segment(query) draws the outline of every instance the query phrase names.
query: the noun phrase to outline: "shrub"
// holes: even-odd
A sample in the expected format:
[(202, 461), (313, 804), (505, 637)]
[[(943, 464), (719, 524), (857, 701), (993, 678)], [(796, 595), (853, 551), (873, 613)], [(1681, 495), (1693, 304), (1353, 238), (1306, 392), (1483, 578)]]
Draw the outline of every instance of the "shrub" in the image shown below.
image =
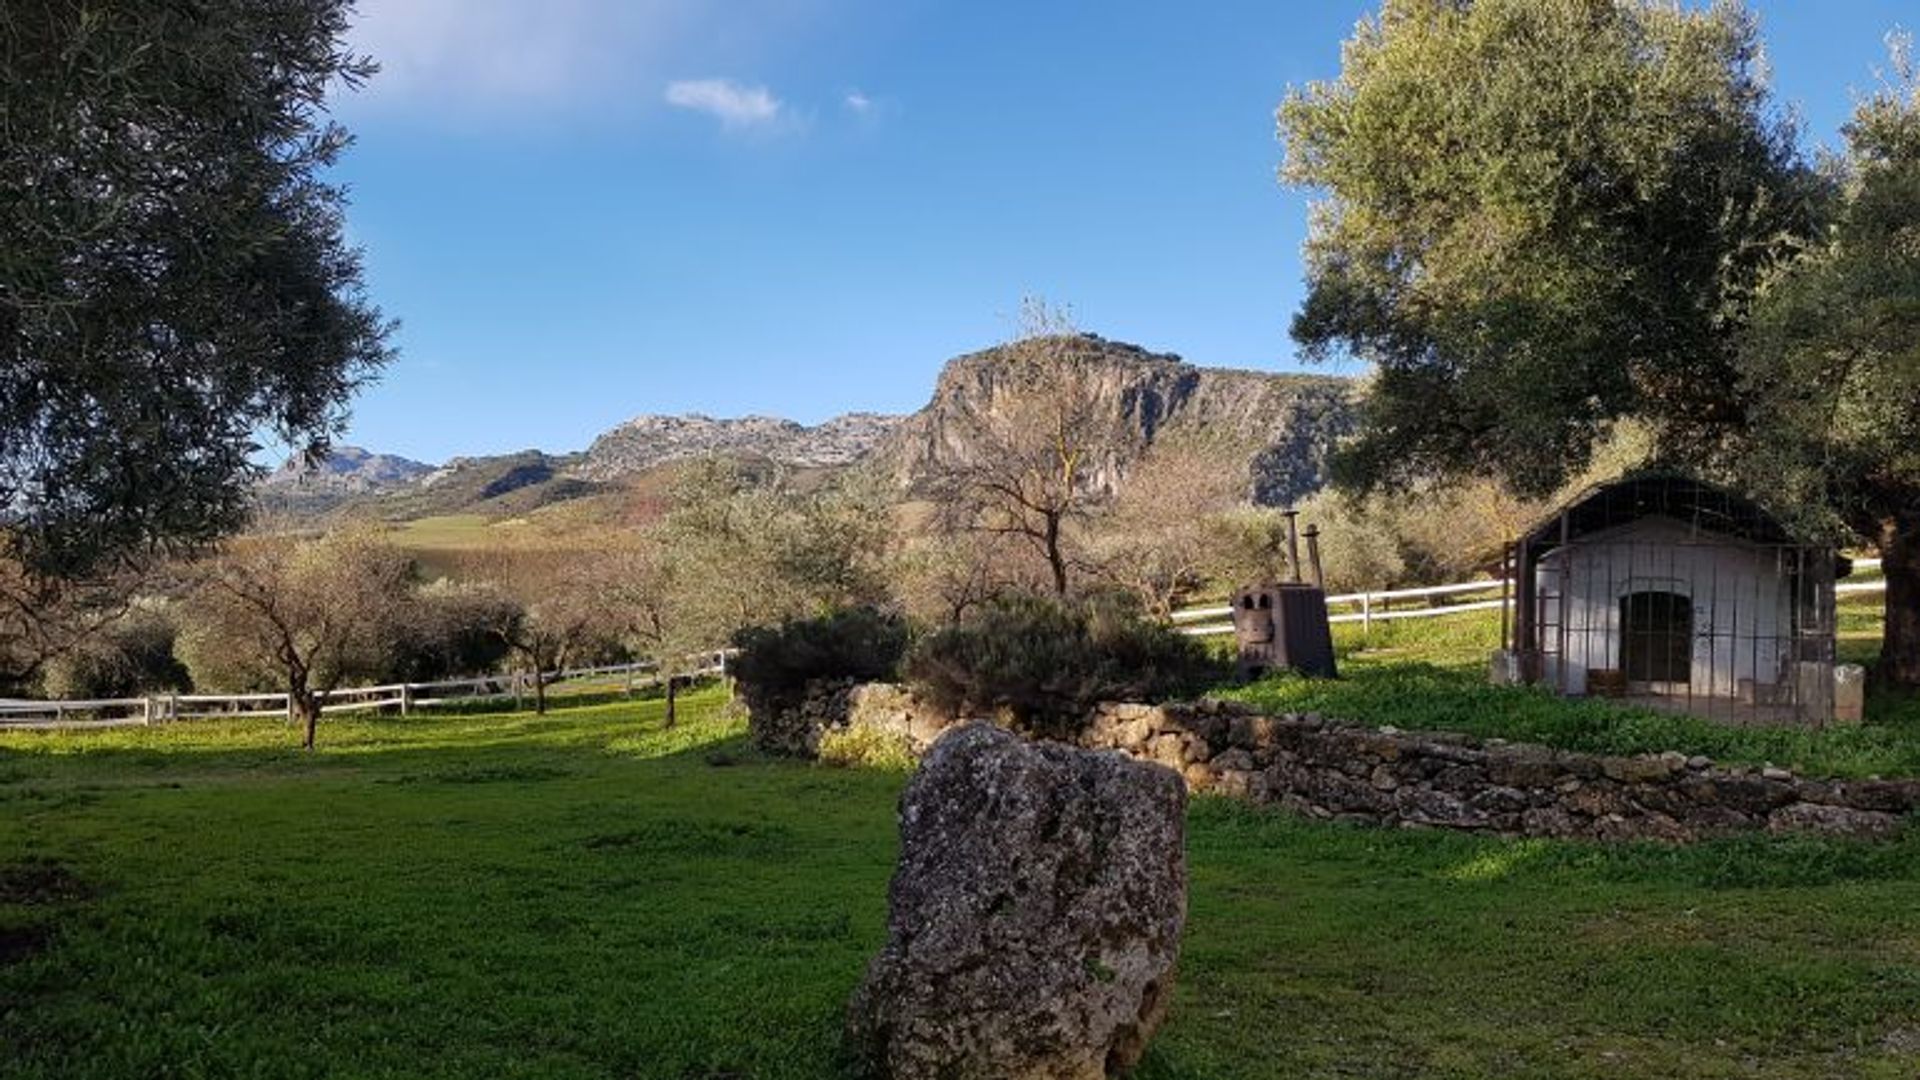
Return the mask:
[(42, 674), (43, 690), (48, 697), (71, 699), (123, 698), (148, 692), (185, 690), (192, 686), (186, 668), (175, 655), (176, 628), (164, 612), (155, 608), (137, 606), (71, 650), (50, 660)]
[(822, 764), (846, 767), (863, 767), (903, 772), (912, 770), (917, 765), (910, 742), (900, 733), (868, 724), (857, 724), (847, 727), (828, 730), (821, 735), (817, 757)]
[(496, 628), (509, 625), (522, 614), (518, 603), (499, 590), (483, 584), (458, 582), (442, 579), (420, 588), (410, 614), (408, 632), (401, 635), (391, 662), (394, 676), (415, 682), (471, 676), (497, 670), (510, 652)]
[(770, 715), (796, 708), (806, 696), (808, 684), (821, 679), (867, 681), (894, 679), (910, 639), (907, 625), (900, 617), (868, 608), (851, 608), (817, 618), (789, 621), (777, 627), (744, 629), (733, 639), (740, 652), (730, 665), (741, 693), (753, 714)]
[(1202, 645), (1164, 625), (1140, 618), (1135, 610), (1110, 598), (1066, 604), (1031, 595), (991, 605), (921, 640), (905, 663), (906, 676), (916, 695), (950, 715), (993, 715), (1038, 736), (1070, 740), (1078, 735), (1092, 706), (1102, 700), (1154, 701), (1202, 690), (1219, 672)]

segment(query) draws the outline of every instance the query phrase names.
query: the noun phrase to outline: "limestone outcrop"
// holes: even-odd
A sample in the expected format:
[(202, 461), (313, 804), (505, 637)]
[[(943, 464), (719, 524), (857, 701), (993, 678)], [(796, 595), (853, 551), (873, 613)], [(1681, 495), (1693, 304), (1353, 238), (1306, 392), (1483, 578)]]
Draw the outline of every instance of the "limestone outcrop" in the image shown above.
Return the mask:
[(1184, 786), (1173, 771), (1117, 754), (1028, 741), (983, 722), (954, 728), (935, 741), (900, 804), (901, 856), (890, 889), (889, 937), (849, 1005), (847, 1044), (868, 1076), (907, 1080), (1092, 1080), (1120, 1074), (1136, 1063), (1168, 1007), (1185, 915)]

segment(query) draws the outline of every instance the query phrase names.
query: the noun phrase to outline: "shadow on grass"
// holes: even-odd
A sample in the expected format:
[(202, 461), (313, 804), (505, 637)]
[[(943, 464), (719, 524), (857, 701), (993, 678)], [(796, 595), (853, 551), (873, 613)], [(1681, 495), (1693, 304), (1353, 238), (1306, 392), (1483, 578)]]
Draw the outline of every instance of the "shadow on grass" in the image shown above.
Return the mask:
[(1519, 885), (1579, 887), (1597, 882), (1720, 890), (1801, 888), (1863, 882), (1920, 882), (1920, 828), (1911, 824), (1892, 839), (1868, 841), (1802, 835), (1738, 834), (1680, 845), (1651, 842), (1615, 843), (1510, 837), (1443, 830), (1381, 828), (1377, 826), (1320, 822), (1271, 807), (1255, 807), (1216, 796), (1195, 799), (1189, 817), (1189, 840), (1194, 859), (1257, 860), (1276, 856), (1349, 865), (1369, 873), (1418, 877), (1438, 888), (1499, 888)]
[(1920, 775), (1920, 706), (1881, 709), (1881, 719), (1861, 725), (1820, 729), (1739, 727), (1597, 699), (1564, 699), (1543, 688), (1493, 686), (1479, 670), (1415, 660), (1375, 661), (1349, 664), (1339, 680), (1321, 680), (1286, 674), (1216, 693), (1276, 713), (1316, 712), (1343, 721), (1415, 731), (1445, 731), (1543, 744), (1583, 752), (1623, 755), (1677, 750), (1730, 763), (1787, 765), (1814, 776)]

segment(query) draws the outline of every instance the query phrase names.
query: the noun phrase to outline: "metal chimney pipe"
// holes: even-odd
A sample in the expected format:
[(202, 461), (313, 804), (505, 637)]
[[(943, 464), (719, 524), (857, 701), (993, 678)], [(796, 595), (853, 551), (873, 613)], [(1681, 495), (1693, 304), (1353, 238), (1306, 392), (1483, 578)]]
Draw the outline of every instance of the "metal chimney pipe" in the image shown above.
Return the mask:
[(1290, 581), (1297, 584), (1303, 581), (1299, 554), (1297, 518), (1299, 511), (1290, 507), (1282, 512), (1286, 518)]
[(1303, 532), (1307, 543), (1308, 556), (1314, 584), (1324, 592), (1325, 583), (1319, 541), (1320, 532), (1316, 523), (1309, 523)]

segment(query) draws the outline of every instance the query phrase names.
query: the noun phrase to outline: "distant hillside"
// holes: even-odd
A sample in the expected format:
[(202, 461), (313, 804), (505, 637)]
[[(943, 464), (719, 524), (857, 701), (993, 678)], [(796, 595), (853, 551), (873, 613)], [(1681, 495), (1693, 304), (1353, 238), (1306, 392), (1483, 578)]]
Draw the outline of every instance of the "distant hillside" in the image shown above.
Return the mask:
[(571, 474), (581, 459), (579, 455), (550, 455), (534, 449), (511, 454), (456, 458), (407, 485), (362, 502), (357, 508), (390, 520), (403, 520), (430, 516), (479, 513), (497, 517), (523, 514), (539, 507), (589, 495), (603, 487)]
[[(1356, 420), (1353, 383), (1342, 378), (1197, 367), (1171, 354), (1156, 354), (1134, 345), (1083, 334), (1073, 343), (1105, 371), (1095, 388), (1132, 431), (1134, 452), (1187, 431), (1223, 435), (1253, 446), (1246, 464), (1251, 495), (1262, 504), (1277, 505), (1293, 502), (1325, 485), (1327, 453), (1339, 439), (1353, 430)], [(1008, 354), (1004, 346), (955, 358), (941, 372), (930, 404), (892, 428), (875, 449), (869, 463), (911, 488), (946, 464), (967, 462), (981, 451), (967, 443), (966, 415), (1006, 408), (1018, 390), (1006, 377)], [(1095, 483), (1111, 490), (1122, 485), (1129, 460), (1125, 456), (1095, 465)]]
[(263, 507), (274, 513), (299, 517), (346, 516), (398, 521), (454, 514), (479, 514), (491, 517), (515, 516), (552, 503), (571, 500), (603, 490), (604, 486), (570, 474), (580, 455), (553, 456), (534, 449), (503, 455), (456, 458), (439, 467), (344, 447), (325, 462), (305, 471), (286, 466), (269, 476), (258, 492)]
[(396, 455), (376, 453), (354, 446), (337, 446), (321, 461), (311, 463), (298, 456), (290, 458), (266, 478), (264, 483), (271, 486), (300, 485), (317, 489), (326, 488), (349, 492), (361, 492), (396, 486), (432, 471), (433, 466)]
[(597, 437), (573, 473), (585, 480), (605, 481), (631, 475), (671, 462), (713, 455), (761, 457), (785, 465), (808, 468), (842, 467), (862, 458), (881, 439), (902, 421), (900, 417), (866, 413), (850, 413), (810, 428), (790, 420), (759, 416), (719, 420), (702, 415), (674, 416), (645, 415), (629, 420)]
[[(945, 463), (966, 461), (979, 450), (966, 444), (964, 417), (974, 411), (1005, 408), (1017, 390), (1007, 378), (1004, 346), (954, 358), (941, 371), (930, 403), (909, 417), (851, 413), (812, 427), (772, 417), (639, 416), (597, 436), (584, 454), (555, 455), (536, 450), (494, 456), (457, 458), (438, 468), (345, 446), (319, 466), (278, 470), (262, 487), (263, 504), (296, 515), (342, 514), (398, 521), (449, 515), (476, 515), (495, 520), (568, 503), (566, 518), (586, 530), (593, 523), (642, 520), (658, 512), (664, 479), (680, 463), (712, 454), (781, 465), (798, 481), (813, 483), (857, 463), (877, 470), (910, 492)], [(1250, 493), (1263, 504), (1289, 503), (1323, 486), (1327, 451), (1355, 425), (1353, 383), (1339, 378), (1196, 367), (1174, 356), (1084, 334), (1072, 342), (1103, 369), (1097, 390), (1133, 432), (1129, 454), (1186, 431), (1222, 435), (1250, 447), (1246, 467)], [(1095, 466), (1096, 482), (1111, 489), (1123, 484), (1131, 458), (1123, 455)]]
[(337, 446), (319, 462), (309, 462), (300, 457), (291, 457), (262, 481), (262, 499), (277, 510), (299, 514), (320, 514), (353, 500), (400, 488), (434, 471), (430, 465), (399, 456), (376, 453), (354, 446)]

